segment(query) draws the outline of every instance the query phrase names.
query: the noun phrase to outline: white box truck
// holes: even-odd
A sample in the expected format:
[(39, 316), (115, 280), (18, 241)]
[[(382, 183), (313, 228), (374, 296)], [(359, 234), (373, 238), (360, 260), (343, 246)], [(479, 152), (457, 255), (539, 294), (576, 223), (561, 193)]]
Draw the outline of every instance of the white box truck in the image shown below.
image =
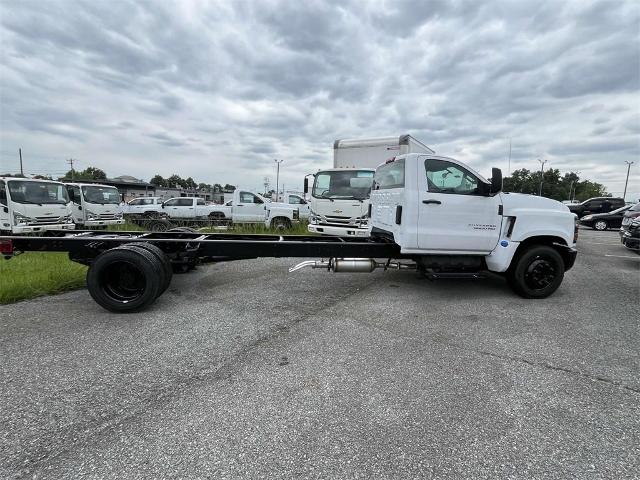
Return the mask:
[(121, 197), (117, 188), (112, 186), (92, 183), (65, 183), (69, 197), (71, 201), (71, 208), (75, 224), (80, 228), (105, 227), (109, 225), (117, 225), (124, 224), (123, 214), (120, 205), (121, 201)]
[(71, 230), (75, 228), (69, 203), (69, 199), (65, 185), (61, 182), (13, 177), (0, 177), (0, 234), (5, 232), (15, 234), (41, 232), (49, 230)]
[[(368, 216), (370, 192), (376, 167), (395, 156), (411, 153), (433, 154), (434, 151), (410, 135), (406, 134), (401, 136), (343, 140), (335, 140), (334, 145), (334, 157), (333, 168), (320, 171), (313, 175), (314, 179), (310, 197), (309, 232), (325, 235), (369, 237), (369, 221)], [(308, 176), (305, 180), (305, 195), (309, 190)]]

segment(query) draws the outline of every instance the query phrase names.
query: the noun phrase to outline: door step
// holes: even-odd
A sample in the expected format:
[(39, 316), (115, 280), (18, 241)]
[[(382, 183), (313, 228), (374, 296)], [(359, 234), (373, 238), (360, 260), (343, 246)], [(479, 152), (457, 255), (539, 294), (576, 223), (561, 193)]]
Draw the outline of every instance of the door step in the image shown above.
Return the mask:
[(480, 279), (487, 278), (486, 274), (482, 272), (435, 272), (427, 270), (423, 272), (424, 276), (429, 280), (446, 279)]

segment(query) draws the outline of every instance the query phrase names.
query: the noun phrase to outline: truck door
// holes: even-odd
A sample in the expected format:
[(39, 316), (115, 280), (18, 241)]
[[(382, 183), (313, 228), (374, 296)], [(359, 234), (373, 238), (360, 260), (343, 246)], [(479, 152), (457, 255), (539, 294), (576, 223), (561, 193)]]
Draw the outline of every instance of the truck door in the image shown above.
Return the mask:
[(265, 212), (266, 208), (264, 202), (257, 196), (251, 192), (241, 191), (239, 193), (238, 202), (233, 204), (233, 222), (240, 222), (251, 223), (262, 222), (265, 220)]
[(206, 203), (204, 199), (202, 198), (196, 198), (196, 203), (195, 216), (198, 217), (202, 216), (206, 216), (207, 214), (205, 207), (206, 207)]
[(308, 218), (309, 214), (310, 208), (308, 204), (304, 199), (297, 195), (288, 195), (288, 201), (287, 203), (292, 205), (298, 208), (300, 217), (303, 218)]
[(74, 223), (79, 224), (83, 224), (85, 220), (84, 213), (82, 205), (82, 199), (81, 194), (80, 187), (73, 185), (67, 185), (67, 189), (68, 195), (71, 200), (71, 211), (73, 217)]
[(500, 195), (486, 196), (481, 194), (478, 187), (482, 181), (463, 166), (452, 161), (421, 156), (417, 163), (418, 187), (418, 248), (436, 252), (487, 253), (494, 249), (498, 241), (501, 229), (502, 216), (499, 215)]

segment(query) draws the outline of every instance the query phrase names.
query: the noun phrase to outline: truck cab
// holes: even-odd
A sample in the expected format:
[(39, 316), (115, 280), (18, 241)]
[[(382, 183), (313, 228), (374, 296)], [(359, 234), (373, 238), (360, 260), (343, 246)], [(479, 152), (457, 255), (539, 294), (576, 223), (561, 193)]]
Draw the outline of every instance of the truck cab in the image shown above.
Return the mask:
[[(359, 237), (369, 237), (368, 217), (369, 200), (375, 169), (369, 168), (360, 169), (352, 168), (334, 168), (320, 171), (313, 176), (313, 186), (311, 190), (311, 200), (308, 231), (324, 235), (333, 235)], [(305, 193), (309, 190), (307, 179), (305, 177)]]
[(90, 183), (66, 183), (67, 192), (71, 202), (71, 207), (74, 223), (79, 226), (88, 228), (97, 227), (105, 227), (109, 225), (118, 225), (124, 223), (123, 214), (120, 208), (120, 195), (118, 189), (112, 186)]
[(68, 195), (65, 186), (61, 182), (11, 177), (0, 177), (0, 231), (15, 234), (41, 232), (49, 230), (71, 230), (75, 228), (72, 218)]
[(408, 154), (391, 159), (377, 169), (372, 192), (371, 225), (371, 236), (397, 243), (403, 254), (414, 255), (419, 268), (427, 272), (458, 274), (486, 270), (507, 275), (510, 283), (522, 296), (534, 298), (548, 296), (562, 281), (562, 274), (573, 266), (577, 236), (577, 218), (563, 203), (543, 197), (502, 192), (502, 176), (499, 169), (493, 169), (491, 182), (467, 165), (454, 159), (432, 155)]

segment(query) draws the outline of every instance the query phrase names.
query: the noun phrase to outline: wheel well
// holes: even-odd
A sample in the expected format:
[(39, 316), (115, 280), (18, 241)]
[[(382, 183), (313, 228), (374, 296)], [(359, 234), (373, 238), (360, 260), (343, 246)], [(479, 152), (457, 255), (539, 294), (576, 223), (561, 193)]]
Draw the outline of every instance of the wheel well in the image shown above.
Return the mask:
[(567, 242), (560, 237), (554, 236), (534, 236), (524, 239), (519, 245), (514, 255), (514, 259), (527, 249), (530, 245), (545, 245), (554, 248), (561, 256), (566, 267), (572, 263), (567, 248)]
[(282, 220), (286, 223), (290, 224), (291, 222), (291, 221), (288, 217), (284, 216), (277, 216), (273, 218), (272, 217), (271, 223), (276, 222), (274, 221)]

